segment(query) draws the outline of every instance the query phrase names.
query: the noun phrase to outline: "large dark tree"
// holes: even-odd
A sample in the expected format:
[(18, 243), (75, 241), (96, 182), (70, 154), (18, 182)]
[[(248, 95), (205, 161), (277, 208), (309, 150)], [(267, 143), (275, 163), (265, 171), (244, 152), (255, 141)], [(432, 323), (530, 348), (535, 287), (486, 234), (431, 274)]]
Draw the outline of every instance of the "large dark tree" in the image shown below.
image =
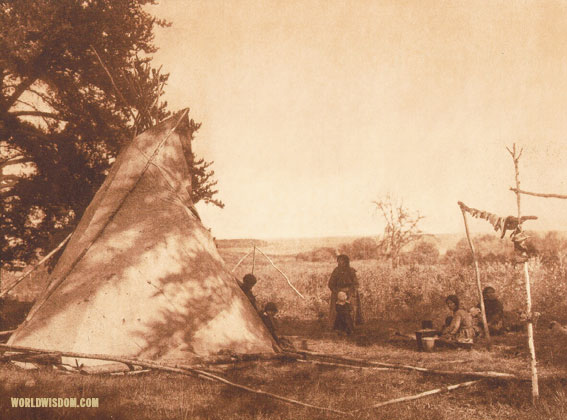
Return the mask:
[[(169, 76), (151, 66), (151, 54), (157, 50), (152, 41), (155, 27), (168, 25), (145, 12), (144, 6), (154, 0), (0, 0), (0, 266), (8, 267), (22, 263), (53, 246), (72, 229), (102, 182), (113, 159), (122, 145), (135, 135), (169, 115), (166, 102), (159, 101)], [(211, 163), (193, 156), (194, 203), (201, 200), (223, 207), (222, 203), (214, 198), (216, 192)], [(200, 125), (191, 121), (194, 132)]]

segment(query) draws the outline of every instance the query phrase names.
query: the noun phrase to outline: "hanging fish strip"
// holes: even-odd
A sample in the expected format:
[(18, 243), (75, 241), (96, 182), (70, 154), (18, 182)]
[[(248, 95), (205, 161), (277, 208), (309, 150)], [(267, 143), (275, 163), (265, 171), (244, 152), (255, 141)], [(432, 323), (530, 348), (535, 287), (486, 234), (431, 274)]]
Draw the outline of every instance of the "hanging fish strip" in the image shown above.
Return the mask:
[(494, 228), (496, 232), (501, 231), (501, 239), (504, 238), (507, 231), (511, 231), (510, 238), (514, 243), (515, 250), (526, 256), (528, 252), (528, 250), (526, 243), (528, 237), (522, 230), (521, 224), (528, 220), (536, 220), (538, 216), (522, 216), (520, 219), (520, 223), (518, 223), (518, 218), (514, 216), (501, 217), (495, 214), (485, 211), (469, 207), (459, 201), (458, 204), (462, 210), (467, 212), (476, 218), (480, 218), (488, 221)]

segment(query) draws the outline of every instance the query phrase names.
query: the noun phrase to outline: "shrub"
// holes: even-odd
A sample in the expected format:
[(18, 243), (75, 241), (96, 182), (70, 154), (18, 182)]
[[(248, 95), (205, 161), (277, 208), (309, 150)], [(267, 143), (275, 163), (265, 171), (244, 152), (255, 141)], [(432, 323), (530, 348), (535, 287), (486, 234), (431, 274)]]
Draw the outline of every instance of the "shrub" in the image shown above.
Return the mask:
[(296, 259), (302, 261), (316, 262), (327, 261), (332, 261), (336, 259), (336, 252), (333, 248), (327, 247), (318, 248), (311, 251), (300, 253), (296, 255)]
[(355, 240), (349, 244), (344, 244), (340, 245), (339, 250), (340, 253), (345, 254), (349, 256), (351, 260), (359, 260), (376, 259), (378, 256), (379, 245), (375, 239), (368, 237), (364, 238), (360, 238)]
[(417, 264), (426, 265), (432, 265), (437, 263), (440, 254), (438, 249), (436, 245), (430, 242), (424, 241), (419, 241), (414, 247), (411, 251), (403, 254), (400, 262), (403, 264), (409, 264), (413, 265)]

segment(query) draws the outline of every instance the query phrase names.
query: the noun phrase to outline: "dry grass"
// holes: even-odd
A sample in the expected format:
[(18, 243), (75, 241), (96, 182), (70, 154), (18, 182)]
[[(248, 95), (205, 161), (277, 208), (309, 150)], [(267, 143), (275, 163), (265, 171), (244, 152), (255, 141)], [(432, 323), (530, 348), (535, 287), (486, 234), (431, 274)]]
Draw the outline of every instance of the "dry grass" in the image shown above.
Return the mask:
[[(289, 288), (285, 280), (264, 259), (257, 256), (255, 270), (259, 278), (255, 291), (261, 304), (274, 300), (280, 309), (282, 334), (290, 336), (297, 343), (306, 343), (310, 350), (388, 362), (409, 364), (437, 369), (452, 369), (460, 371), (491, 370), (529, 375), (526, 337), (520, 333), (495, 338), (491, 352), (480, 343), (472, 351), (443, 349), (430, 353), (418, 353), (413, 341), (390, 341), (392, 331), (411, 332), (418, 328), (421, 319), (431, 319), (438, 322), (446, 315), (442, 302), (447, 293), (458, 293), (468, 306), (476, 303), (473, 274), (469, 269), (446, 265), (404, 267), (394, 270), (374, 261), (356, 261), (352, 264), (358, 271), (367, 319), (375, 319), (360, 327), (356, 336), (348, 339), (337, 337), (328, 328), (328, 278), (335, 262), (299, 262), (291, 255), (270, 255), (306, 298), (302, 299)], [(66, 375), (49, 370), (28, 372), (7, 364), (0, 367), (0, 419), (73, 419), (77, 418), (150, 419), (330, 419), (336, 415), (290, 405), (195, 378), (153, 372), (139, 376), (125, 377)], [(465, 381), (465, 377), (449, 377), (400, 370), (380, 371), (370, 369), (342, 368), (300, 363), (271, 362), (238, 367), (225, 372), (224, 376), (236, 382), (316, 405), (348, 411), (368, 407), (374, 403)], [(364, 419), (461, 419), (567, 419), (567, 397), (562, 379), (542, 379), (540, 386), (541, 400), (536, 407), (531, 405), (529, 381), (484, 381), (474, 386), (401, 404), (361, 411), (351, 418)], [(540, 375), (544, 378), (559, 374), (567, 378), (566, 339), (552, 336), (541, 322), (535, 333)], [(544, 309), (546, 299), (555, 298), (547, 316), (552, 317), (565, 313), (565, 302), (560, 302), (567, 284), (563, 270), (551, 275), (535, 262), (533, 287), (536, 305)], [(93, 409), (12, 409), (9, 398), (9, 397), (100, 397), (100, 408)], [(507, 298), (507, 309), (513, 309), (523, 301), (515, 267), (503, 265), (484, 267), (483, 282), (493, 283)], [(229, 269), (233, 267), (246, 250), (220, 248)], [(239, 278), (251, 270), (251, 258), (235, 272)]]
[[(25, 371), (10, 365), (3, 365), (0, 370), (0, 419), (59, 419), (72, 418), (157, 419), (328, 419), (340, 416), (287, 404), (195, 378), (155, 372), (132, 377), (66, 375), (49, 370)], [(236, 366), (222, 374), (232, 381), (312, 404), (346, 411), (357, 410), (381, 401), (414, 394), (465, 381), (466, 377), (443, 376), (400, 370), (382, 370), (336, 367), (294, 362), (270, 362)], [(472, 351), (443, 349), (430, 353), (417, 352), (413, 341), (388, 341), (387, 328), (396, 326), (403, 329), (404, 325), (370, 323), (357, 333), (367, 338), (370, 331), (377, 333), (363, 346), (357, 344), (357, 338), (342, 338), (319, 328), (317, 322), (298, 322), (283, 319), (282, 327), (298, 344), (306, 341), (310, 350), (395, 363), (401, 363), (454, 371), (493, 370), (528, 375), (528, 362), (523, 334), (515, 334), (499, 337), (491, 352), (480, 344)], [(471, 387), (437, 395), (410, 402), (357, 412), (354, 418), (363, 419), (492, 419), (563, 419), (567, 414), (567, 397), (562, 380), (548, 378), (541, 381), (541, 401), (536, 408), (530, 404), (530, 382), (493, 380), (482, 382)], [(100, 407), (89, 409), (17, 409), (9, 407), (9, 397), (100, 397)], [(566, 378), (565, 366), (566, 356), (548, 358), (555, 352), (559, 353), (566, 343), (559, 342), (547, 332), (541, 332), (536, 341), (549, 350), (540, 352), (541, 361), (540, 370), (543, 376), (560, 373)]]

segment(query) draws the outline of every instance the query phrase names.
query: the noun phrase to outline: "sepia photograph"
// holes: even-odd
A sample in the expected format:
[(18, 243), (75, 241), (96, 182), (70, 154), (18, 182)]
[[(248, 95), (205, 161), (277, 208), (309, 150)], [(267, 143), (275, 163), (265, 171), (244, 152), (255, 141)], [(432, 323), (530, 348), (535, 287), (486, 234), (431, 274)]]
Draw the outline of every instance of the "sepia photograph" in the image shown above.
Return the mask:
[(551, 0), (0, 0), (0, 419), (279, 420), (379, 419), (384, 420), (567, 420), (567, 1)]

